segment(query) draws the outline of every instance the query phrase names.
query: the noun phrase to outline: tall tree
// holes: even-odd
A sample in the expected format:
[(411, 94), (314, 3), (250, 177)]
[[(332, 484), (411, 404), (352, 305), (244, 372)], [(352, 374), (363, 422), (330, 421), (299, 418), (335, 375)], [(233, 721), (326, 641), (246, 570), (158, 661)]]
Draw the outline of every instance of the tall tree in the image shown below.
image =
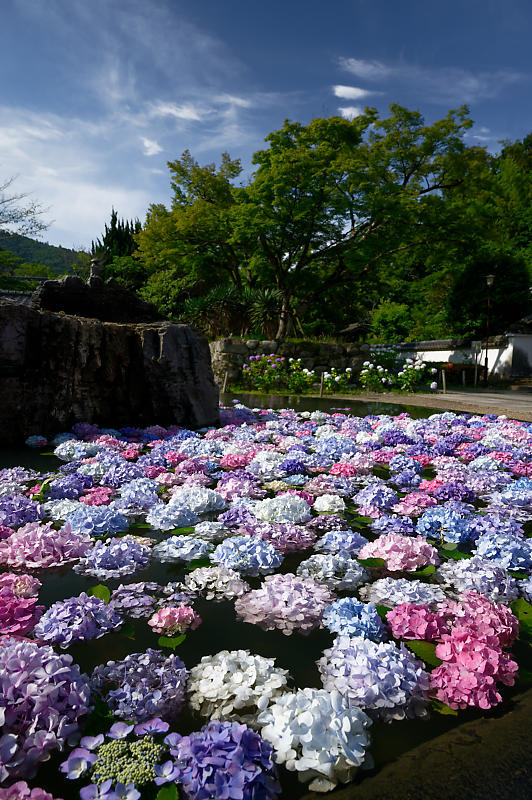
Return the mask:
[(37, 202), (30, 200), (28, 193), (12, 193), (11, 189), (16, 177), (11, 177), (0, 183), (0, 229), (5, 228), (23, 235), (35, 234), (46, 229), (49, 225), (40, 218), (47, 211)]

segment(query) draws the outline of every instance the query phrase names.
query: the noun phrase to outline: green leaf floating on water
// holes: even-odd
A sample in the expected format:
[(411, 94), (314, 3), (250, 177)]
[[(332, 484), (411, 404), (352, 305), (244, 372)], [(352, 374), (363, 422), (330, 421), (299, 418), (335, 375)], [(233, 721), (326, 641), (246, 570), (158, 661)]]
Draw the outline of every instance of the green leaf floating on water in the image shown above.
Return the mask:
[(167, 784), (160, 789), (157, 794), (155, 800), (178, 800), (178, 793), (177, 788), (175, 784)]
[(456, 560), (465, 559), (470, 559), (472, 556), (455, 549), (454, 550), (446, 549), (439, 549), (438, 551), (440, 556), (444, 558)]
[(458, 716), (458, 711), (454, 709), (442, 702), (435, 699), (431, 700), (431, 708), (436, 712), (442, 715), (449, 715)]
[(194, 533), (194, 528), (193, 526), (191, 527), (184, 527), (173, 529), (168, 532), (172, 535), (186, 535)]
[(109, 588), (100, 584), (93, 587), (88, 591), (88, 595), (96, 597), (102, 600), (106, 603), (109, 603), (110, 598), (111, 594)]
[(406, 646), (416, 655), (428, 664), (432, 666), (438, 666), (442, 664), (442, 662), (436, 655), (436, 646), (434, 643), (422, 640), (405, 641)]
[(391, 609), (392, 608), (381, 605), (376, 605), (376, 610), (379, 615), (382, 619), (386, 619), (386, 615)]
[(409, 574), (416, 577), (419, 576), (427, 576), (432, 575), (435, 571), (435, 566), (431, 564), (423, 568), (415, 571), (410, 572)]
[(520, 598), (511, 604), (511, 609), (518, 619), (520, 626), (520, 638), (532, 641), (532, 605), (523, 598)]
[(130, 639), (135, 639), (135, 628), (131, 622), (127, 622), (122, 625), (120, 632), (121, 634)]
[(192, 571), (198, 568), (203, 567), (211, 566), (210, 558), (201, 558), (199, 559), (195, 559), (188, 562), (185, 570)]
[(159, 646), (164, 647), (168, 647), (174, 649), (183, 642), (186, 638), (186, 634), (182, 634), (177, 637), (168, 637), (162, 636), (158, 638), (158, 642)]
[(386, 563), (384, 559), (380, 558), (370, 558), (366, 559), (356, 559), (362, 565), (369, 568), (381, 568), (385, 567)]

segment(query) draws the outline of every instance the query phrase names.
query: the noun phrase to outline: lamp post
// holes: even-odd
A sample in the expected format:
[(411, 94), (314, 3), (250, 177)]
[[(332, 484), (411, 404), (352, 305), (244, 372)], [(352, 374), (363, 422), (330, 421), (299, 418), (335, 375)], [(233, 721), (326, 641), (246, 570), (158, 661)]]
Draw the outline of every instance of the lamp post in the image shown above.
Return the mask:
[(490, 321), (491, 299), (491, 290), (496, 275), (490, 274), (485, 276), (487, 288), (487, 304), (486, 327), (486, 341), (485, 352), (484, 375), (484, 385), (487, 386), (488, 382), (488, 349), (489, 335)]

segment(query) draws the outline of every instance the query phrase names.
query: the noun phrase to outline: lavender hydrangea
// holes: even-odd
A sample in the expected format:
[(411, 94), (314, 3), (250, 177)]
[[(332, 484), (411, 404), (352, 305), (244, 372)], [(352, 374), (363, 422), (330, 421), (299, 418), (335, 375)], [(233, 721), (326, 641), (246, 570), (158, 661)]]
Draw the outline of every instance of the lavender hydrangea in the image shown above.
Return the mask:
[(128, 616), (134, 619), (139, 619), (150, 616), (155, 610), (157, 599), (151, 592), (159, 592), (161, 588), (158, 584), (149, 582), (139, 582), (125, 585), (121, 584), (111, 594), (109, 605), (113, 607), (118, 614)]
[(84, 575), (96, 577), (100, 579), (118, 578), (133, 574), (146, 568), (150, 560), (151, 554), (149, 547), (128, 536), (118, 538), (111, 538), (105, 541), (97, 541), (94, 546), (82, 560), (74, 567), (74, 571)]
[(361, 587), (359, 594), (364, 601), (392, 608), (402, 603), (406, 603), (432, 606), (445, 600), (446, 595), (440, 587), (417, 580), (409, 580), (405, 578), (394, 578), (389, 577), (378, 579), (372, 584)]
[(0, 649), (0, 750), (0, 782), (20, 777), (32, 778), (35, 774), (39, 763), (48, 760), (53, 750), (62, 749), (67, 739), (76, 732), (81, 718), (89, 712), (90, 691), (87, 676), (81, 674), (78, 666), (72, 663), (72, 657), (65, 654), (58, 656), (51, 647), (24, 640), (5, 638)]
[(429, 676), (425, 671), (422, 663), (403, 645), (397, 646), (391, 642), (376, 643), (369, 639), (361, 637), (352, 638), (341, 635), (335, 639), (331, 648), (324, 651), (323, 657), (317, 662), (324, 688), (330, 691), (337, 690), (345, 697), (349, 705), (361, 708), (373, 718), (386, 722), (427, 715), (427, 695), (429, 687)]
[(17, 528), (26, 524), (40, 520), (44, 516), (43, 511), (39, 503), (22, 494), (16, 493), (10, 493), (0, 497), (0, 526), (13, 528)]
[(260, 539), (243, 536), (234, 536), (226, 539), (216, 547), (211, 556), (211, 561), (225, 566), (243, 574), (251, 576), (273, 572), (280, 566), (283, 560), (282, 554), (272, 545)]
[(505, 568), (492, 561), (482, 558), (478, 555), (468, 559), (462, 559), (458, 561), (449, 561), (439, 566), (434, 577), (447, 589), (458, 595), (466, 591), (472, 590), (484, 595), (493, 602), (510, 603), (518, 597), (518, 589), (516, 581)]
[(317, 552), (331, 553), (335, 554), (340, 553), (348, 553), (355, 556), (364, 545), (368, 543), (368, 539), (357, 532), (348, 529), (346, 530), (334, 530), (328, 532), (316, 542), (315, 548)]
[(123, 621), (120, 615), (113, 608), (98, 598), (88, 596), (83, 592), (77, 597), (73, 597), (55, 602), (44, 614), (33, 632), (36, 638), (65, 649), (75, 642), (99, 638), (121, 626)]
[(351, 557), (346, 553), (336, 554), (315, 554), (300, 563), (296, 571), (301, 578), (311, 578), (317, 582), (321, 583), (334, 590), (353, 590), (369, 580), (370, 576), (368, 571), (355, 559)]
[(107, 703), (115, 716), (121, 719), (142, 722), (157, 716), (167, 720), (175, 720), (180, 712), (184, 703), (188, 672), (180, 658), (174, 654), (168, 655), (159, 650), (148, 648), (145, 652), (128, 654), (122, 661), (109, 661), (104, 665), (96, 666), (91, 677), (91, 689)]

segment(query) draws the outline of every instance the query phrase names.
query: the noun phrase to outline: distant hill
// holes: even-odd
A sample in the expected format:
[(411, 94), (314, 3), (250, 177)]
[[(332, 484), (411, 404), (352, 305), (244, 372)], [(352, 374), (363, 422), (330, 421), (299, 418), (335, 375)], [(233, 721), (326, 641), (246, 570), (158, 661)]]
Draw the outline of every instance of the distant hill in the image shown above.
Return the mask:
[(22, 258), (24, 262), (48, 266), (56, 275), (72, 272), (72, 265), (78, 260), (78, 251), (48, 244), (28, 237), (0, 230), (0, 249), (6, 250)]

